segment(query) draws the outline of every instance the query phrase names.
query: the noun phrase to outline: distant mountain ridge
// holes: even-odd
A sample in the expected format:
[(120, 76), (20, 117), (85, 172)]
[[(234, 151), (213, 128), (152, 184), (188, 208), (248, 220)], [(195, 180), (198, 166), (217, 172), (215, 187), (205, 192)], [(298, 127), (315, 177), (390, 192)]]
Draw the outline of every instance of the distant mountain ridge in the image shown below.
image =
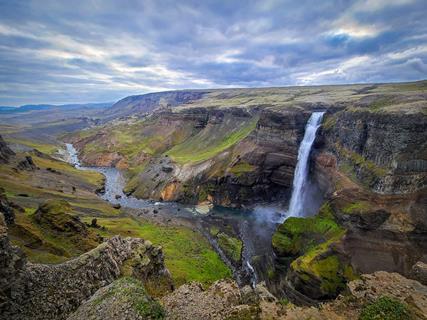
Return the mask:
[(17, 113), (33, 111), (50, 110), (48, 109), (63, 108), (71, 109), (82, 108), (106, 108), (110, 107), (115, 103), (111, 102), (104, 103), (94, 103), (72, 104), (57, 105), (49, 104), (32, 104), (24, 105), (17, 107), (4, 106), (0, 106), (0, 113)]

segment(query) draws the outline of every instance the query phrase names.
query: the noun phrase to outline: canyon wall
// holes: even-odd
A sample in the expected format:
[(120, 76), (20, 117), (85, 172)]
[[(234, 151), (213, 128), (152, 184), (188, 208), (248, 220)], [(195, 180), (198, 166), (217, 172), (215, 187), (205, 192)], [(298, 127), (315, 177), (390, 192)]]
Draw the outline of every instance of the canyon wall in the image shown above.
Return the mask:
[[(418, 261), (427, 262), (427, 194), (426, 190), (427, 172), (426, 167), (427, 151), (427, 118), (423, 112), (403, 112), (399, 110), (378, 112), (360, 107), (354, 107), (334, 113), (327, 113), (316, 141), (312, 159), (312, 176), (325, 196), (326, 202), (316, 219), (305, 223), (295, 235), (295, 227), (300, 224), (291, 220), (285, 222), (279, 229), (273, 239), (273, 246), (278, 256), (277, 262), (279, 287), (300, 302), (309, 302), (310, 298), (321, 299), (337, 293), (345, 281), (351, 280), (353, 273), (367, 273), (383, 270), (391, 272), (397, 272), (410, 277), (414, 267)], [(331, 229), (321, 229), (327, 223), (331, 225), (336, 224), (342, 229), (342, 233), (331, 234)], [(298, 241), (300, 235), (312, 239), (316, 245), (311, 247)], [(328, 274), (332, 267), (336, 276), (332, 277)], [(326, 287), (334, 284), (333, 290), (325, 290)]]

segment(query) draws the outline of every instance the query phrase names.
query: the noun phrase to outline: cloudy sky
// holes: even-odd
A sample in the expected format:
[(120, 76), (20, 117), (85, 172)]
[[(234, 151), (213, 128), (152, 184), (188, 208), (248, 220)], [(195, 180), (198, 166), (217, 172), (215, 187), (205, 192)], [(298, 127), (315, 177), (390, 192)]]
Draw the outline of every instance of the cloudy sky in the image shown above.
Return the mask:
[(184, 1), (145, 0), (135, 1), (88, 0), (78, 1), (42, 0), (38, 1), (0, 0), (0, 105), (17, 105), (29, 103), (57, 103), (114, 101), (127, 95), (171, 89), (196, 88), (280, 86), (293, 85), (404, 81), (427, 79), (427, 0), (295, 0), (276, 0), (254, 1), (235, 0), (213, 1), (206, 0)]

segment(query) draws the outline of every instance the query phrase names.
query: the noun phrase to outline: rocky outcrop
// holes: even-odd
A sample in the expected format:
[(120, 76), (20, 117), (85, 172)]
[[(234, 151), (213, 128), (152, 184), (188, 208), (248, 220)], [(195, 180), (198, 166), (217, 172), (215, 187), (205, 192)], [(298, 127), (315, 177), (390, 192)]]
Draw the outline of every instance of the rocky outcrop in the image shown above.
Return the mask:
[(1, 256), (2, 273), (0, 290), (1, 312), (2, 317), (9, 319), (66, 319), (69, 314), (77, 309), (81, 303), (87, 299), (99, 289), (111, 283), (121, 275), (127, 272), (134, 277), (149, 285), (154, 282), (160, 285), (171, 286), (169, 275), (163, 264), (163, 255), (161, 249), (152, 245), (149, 241), (145, 241), (141, 239), (114, 237), (79, 257), (64, 263), (56, 265), (47, 265), (26, 263), (19, 250), (9, 244), (5, 228), (2, 227), (1, 241), (2, 245)]
[(230, 319), (279, 319), (281, 312), (281, 307), (276, 298), (267, 291), (264, 284), (258, 284), (254, 290), (248, 286), (240, 289), (234, 281), (226, 280), (216, 281), (210, 288), (204, 289), (199, 283), (193, 283), (182, 286), (172, 293), (164, 297), (162, 300), (167, 313), (166, 319), (176, 320), (199, 319), (215, 320)]
[(0, 164), (4, 164), (9, 162), (10, 157), (14, 156), (15, 154), (7, 145), (5, 141), (3, 139), (1, 135), (0, 136)]
[(410, 277), (414, 279), (425, 285), (427, 285), (427, 263), (422, 263), (424, 262), (418, 261), (412, 268)]
[[(167, 295), (162, 299), (166, 312), (167, 319), (258, 319), (268, 319), (295, 320), (304, 319), (327, 320), (349, 320), (358, 319), (360, 315), (370, 308), (371, 318), (385, 319), (389, 316), (396, 315), (397, 310), (402, 310), (408, 319), (426, 320), (427, 302), (427, 287), (416, 281), (408, 279), (396, 273), (378, 272), (371, 274), (364, 274), (358, 279), (348, 283), (344, 292), (335, 299), (317, 306), (297, 306), (287, 301), (279, 301), (267, 291), (264, 285), (259, 283), (254, 290), (247, 286), (240, 289), (232, 281), (218, 281), (208, 289), (203, 289), (201, 285), (194, 283), (182, 286), (172, 293)], [(385, 296), (387, 300), (386, 306), (380, 304), (375, 308), (369, 307), (384, 299)]]
[(67, 201), (63, 200), (47, 200), (45, 203), (41, 204), (34, 214), (34, 219), (37, 224), (43, 226), (47, 229), (51, 229), (55, 231), (60, 232), (64, 234), (78, 234), (83, 236), (87, 236), (89, 232), (87, 227), (84, 223), (80, 221), (80, 218), (76, 216), (71, 214), (72, 210), (70, 205)]
[(127, 320), (156, 319), (163, 319), (165, 315), (163, 307), (148, 294), (141, 282), (133, 278), (127, 277), (115, 281), (109, 285), (100, 289), (87, 301), (83, 304), (71, 315), (66, 319), (71, 320), (79, 320), (83, 319), (92, 320), (117, 319)]
[(19, 161), (17, 165), (17, 169), (20, 170), (33, 171), (37, 169), (37, 168), (31, 156), (26, 156), (21, 160)]

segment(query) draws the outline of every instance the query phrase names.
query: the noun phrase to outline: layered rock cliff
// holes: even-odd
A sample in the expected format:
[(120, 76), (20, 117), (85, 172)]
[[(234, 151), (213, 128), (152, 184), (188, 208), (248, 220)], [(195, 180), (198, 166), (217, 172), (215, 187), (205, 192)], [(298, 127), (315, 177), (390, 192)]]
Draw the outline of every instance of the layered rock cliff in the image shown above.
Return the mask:
[[(226, 206), (237, 206), (280, 198), (289, 194), (297, 155), (298, 145), (304, 133), (305, 124), (310, 112), (292, 111), (243, 110), (239, 108), (224, 109), (208, 108), (194, 108), (173, 112), (163, 112), (157, 113), (139, 122), (126, 124), (120, 123), (113, 129), (109, 128), (99, 129), (92, 134), (72, 139), (86, 165), (108, 165), (128, 170), (130, 179), (125, 190), (129, 194), (142, 198), (190, 203), (208, 202)], [(124, 132), (141, 129), (135, 135), (146, 141), (135, 140), (141, 148), (122, 143)], [(92, 145), (105, 143), (106, 147), (93, 148)], [(121, 129), (121, 137), (113, 133)]]
[[(278, 273), (282, 275), (282, 288), (302, 303), (307, 297), (316, 299), (328, 297), (327, 290), (336, 295), (344, 282), (350, 279), (355, 272), (363, 273), (384, 270), (411, 276), (413, 266), (419, 261), (427, 261), (427, 231), (425, 223), (427, 217), (426, 166), (427, 118), (422, 107), (404, 104), (400, 108), (386, 104), (378, 108), (378, 100), (374, 100), (369, 103), (360, 103), (334, 113), (327, 113), (316, 141), (311, 170), (312, 176), (327, 199), (327, 203), (320, 212), (320, 218), (327, 211), (331, 222), (339, 225), (343, 230), (342, 235), (331, 240), (330, 230), (324, 229), (325, 221), (320, 219), (305, 227), (301, 232), (311, 240), (311, 247), (306, 247), (294, 236), (287, 231), (294, 223), (290, 220), (284, 223), (273, 238), (273, 245), (279, 257), (278, 264)], [(332, 280), (336, 282), (333, 288), (324, 285)], [(342, 270), (334, 273), (333, 277), (329, 274), (331, 270)], [(295, 247), (303, 249), (295, 252)]]
[(122, 275), (127, 273), (143, 282), (148, 288), (154, 284), (158, 286), (166, 286), (165, 290), (169, 290), (171, 284), (168, 272), (163, 263), (163, 255), (161, 249), (142, 239), (114, 237), (88, 252), (77, 258), (61, 264), (53, 265), (47, 265), (27, 263), (24, 256), (20, 250), (10, 244), (2, 214), (0, 216), (0, 241), (1, 245), (0, 256), (1, 271), (0, 294), (0, 312), (2, 319), (66, 319), (69, 314), (77, 309), (82, 302), (90, 297), (96, 290), (107, 285)]

